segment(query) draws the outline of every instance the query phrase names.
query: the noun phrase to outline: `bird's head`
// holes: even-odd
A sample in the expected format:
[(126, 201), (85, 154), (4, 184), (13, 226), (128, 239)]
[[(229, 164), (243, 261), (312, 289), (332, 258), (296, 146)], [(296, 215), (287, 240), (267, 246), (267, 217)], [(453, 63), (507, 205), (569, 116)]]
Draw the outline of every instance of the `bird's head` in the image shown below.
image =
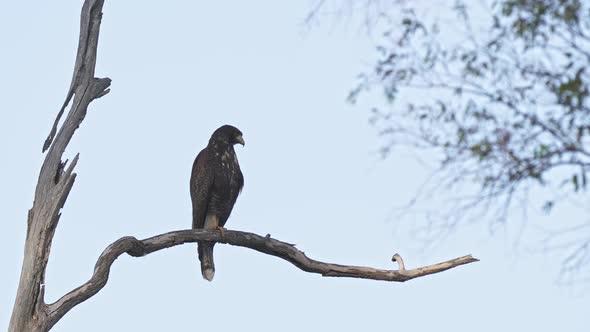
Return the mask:
[(233, 126), (229, 125), (223, 125), (214, 132), (211, 137), (211, 141), (220, 141), (226, 144), (232, 144), (230, 145), (240, 144), (244, 146), (245, 142), (243, 138), (242, 133), (239, 129)]

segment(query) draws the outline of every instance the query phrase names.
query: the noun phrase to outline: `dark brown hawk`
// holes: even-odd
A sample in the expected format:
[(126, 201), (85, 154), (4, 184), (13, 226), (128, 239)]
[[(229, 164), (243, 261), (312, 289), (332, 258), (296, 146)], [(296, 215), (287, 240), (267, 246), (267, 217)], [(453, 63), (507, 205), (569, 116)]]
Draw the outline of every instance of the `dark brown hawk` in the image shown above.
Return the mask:
[[(244, 183), (243, 177), (234, 148), (235, 144), (245, 144), (240, 130), (230, 125), (225, 125), (214, 131), (207, 145), (197, 156), (193, 164), (190, 182), (190, 189), (193, 211), (193, 220), (192, 225), (193, 229), (218, 229), (223, 233), (223, 228), (230, 214)], [(215, 269), (213, 258), (213, 249), (215, 243), (199, 241), (198, 246), (198, 255), (201, 265), (202, 277), (209, 281), (213, 280)]]

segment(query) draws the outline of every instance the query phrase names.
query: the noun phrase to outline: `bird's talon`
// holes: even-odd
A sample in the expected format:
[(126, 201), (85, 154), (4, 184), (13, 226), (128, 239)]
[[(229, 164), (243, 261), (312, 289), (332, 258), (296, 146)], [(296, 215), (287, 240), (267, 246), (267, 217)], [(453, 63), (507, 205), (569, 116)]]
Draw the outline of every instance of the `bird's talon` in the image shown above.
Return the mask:
[(225, 237), (225, 228), (220, 226), (215, 227), (218, 229), (221, 235), (222, 239)]

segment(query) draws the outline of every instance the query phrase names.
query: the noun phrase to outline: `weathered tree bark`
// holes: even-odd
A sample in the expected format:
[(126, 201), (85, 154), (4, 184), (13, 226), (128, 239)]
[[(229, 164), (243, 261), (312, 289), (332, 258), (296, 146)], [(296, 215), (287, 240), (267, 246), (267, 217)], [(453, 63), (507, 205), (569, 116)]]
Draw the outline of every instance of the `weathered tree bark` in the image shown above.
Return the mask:
[[(406, 271), (402, 258), (396, 254), (393, 259), (399, 263), (399, 270), (382, 270), (366, 267), (340, 265), (321, 262), (310, 259), (292, 245), (268, 237), (262, 237), (255, 234), (228, 230), (223, 237), (217, 232), (198, 230), (175, 231), (140, 241), (132, 237), (121, 238), (106, 248), (96, 263), (94, 274), (89, 281), (65, 295), (53, 304), (44, 304), (44, 280), (52, 241), (60, 216), (60, 212), (74, 183), (76, 175), (73, 171), (79, 158), (77, 154), (67, 166), (68, 161), (62, 162), (63, 154), (72, 136), (85, 117), (90, 103), (108, 93), (111, 79), (94, 77), (98, 39), (104, 0), (85, 0), (82, 8), (78, 49), (72, 81), (64, 103), (43, 146), (43, 152), (47, 151), (39, 176), (34, 198), (33, 207), (29, 210), (24, 255), (20, 279), (9, 327), (9, 332), (34, 331), (48, 331), (73, 307), (93, 296), (106, 285), (110, 268), (116, 258), (124, 253), (137, 257), (170, 247), (199, 240), (213, 241), (250, 248), (263, 253), (279, 257), (288, 261), (304, 271), (335, 277), (348, 277), (392, 281), (403, 281), (439, 272), (478, 260), (470, 256), (465, 256), (442, 263)], [(59, 123), (64, 111), (71, 101), (71, 107), (60, 128)]]
[(461, 265), (479, 261), (470, 255), (432, 265), (410, 270), (406, 270), (400, 254), (395, 254), (392, 260), (397, 261), (400, 269), (394, 270), (385, 270), (368, 267), (343, 265), (321, 262), (309, 258), (292, 244), (287, 243), (271, 238), (269, 234), (265, 237), (251, 233), (237, 231), (225, 230), (223, 237), (218, 231), (198, 230), (185, 230), (166, 233), (142, 240), (129, 236), (121, 238), (107, 247), (100, 256), (95, 266), (94, 273), (90, 280), (62, 297), (53, 304), (49, 304), (47, 312), (51, 326), (67, 313), (70, 309), (99, 292), (107, 283), (111, 266), (121, 254), (126, 253), (134, 257), (140, 257), (164, 249), (187, 243), (193, 243), (197, 241), (211, 241), (249, 248), (263, 253), (281, 258), (291, 263), (303, 271), (320, 274), (327, 277), (345, 277), (402, 282), (419, 277), (444, 271)]
[[(89, 103), (109, 92), (110, 79), (106, 78), (99, 79), (94, 77), (99, 30), (102, 14), (103, 0), (86, 0), (82, 6), (79, 42), (73, 78), (65, 101), (59, 113), (52, 129), (43, 147), (43, 151), (49, 149), (41, 168), (35, 193), (33, 207), (29, 210), (24, 255), (20, 279), (9, 327), (9, 332), (26, 331), (45, 331), (49, 330), (47, 310), (43, 297), (45, 271), (49, 256), (52, 239), (60, 216), (60, 212), (73, 185), (76, 175), (73, 171), (78, 159), (77, 154), (66, 169), (67, 160), (62, 163), (62, 157), (66, 147), (85, 116)], [(60, 118), (73, 97), (72, 105), (59, 131), (57, 129)]]

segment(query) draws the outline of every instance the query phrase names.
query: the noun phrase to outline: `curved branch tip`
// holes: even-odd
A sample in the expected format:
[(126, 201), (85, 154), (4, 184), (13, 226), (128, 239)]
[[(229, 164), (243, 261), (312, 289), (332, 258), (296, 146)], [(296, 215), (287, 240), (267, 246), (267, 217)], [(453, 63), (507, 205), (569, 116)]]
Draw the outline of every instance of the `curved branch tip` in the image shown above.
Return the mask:
[(397, 271), (404, 272), (406, 271), (404, 262), (401, 256), (397, 253), (393, 255), (392, 260), (393, 262), (397, 262), (399, 267)]

